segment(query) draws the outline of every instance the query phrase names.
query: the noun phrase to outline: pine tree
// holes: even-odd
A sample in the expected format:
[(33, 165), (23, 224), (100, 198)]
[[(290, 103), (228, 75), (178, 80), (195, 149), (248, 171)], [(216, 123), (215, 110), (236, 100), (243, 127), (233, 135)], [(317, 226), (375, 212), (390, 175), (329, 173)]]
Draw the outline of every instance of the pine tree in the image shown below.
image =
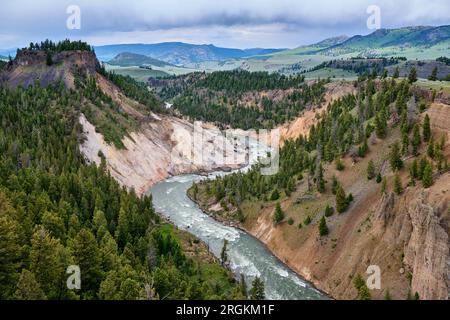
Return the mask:
[(417, 81), (417, 71), (415, 67), (413, 67), (413, 69), (412, 67), (408, 76), (408, 80), (410, 84), (411, 84)]
[(410, 169), (410, 173), (413, 179), (417, 179), (418, 177), (418, 164), (417, 159), (414, 159), (413, 163), (412, 164)]
[(225, 239), (223, 245), (221, 253), (221, 261), (222, 265), (225, 265), (227, 263), (228, 259), (227, 248), (228, 244), (228, 240)]
[(193, 196), (194, 200), (197, 200), (198, 193), (199, 191), (198, 184), (196, 183), (194, 183), (193, 188)]
[(432, 167), (430, 163), (426, 163), (428, 164), (426, 165), (423, 173), (422, 182), (424, 188), (428, 188), (432, 186), (433, 184), (433, 172)]
[(274, 220), (276, 224), (280, 223), (284, 218), (284, 213), (279, 202), (276, 206)]
[(427, 149), (427, 153), (430, 158), (434, 159), (435, 157), (435, 147), (434, 143), (433, 138), (432, 138), (429, 143)]
[(368, 180), (370, 180), (374, 178), (375, 176), (375, 166), (373, 160), (370, 160), (368, 164), (367, 171), (367, 176)]
[(371, 300), (371, 295), (369, 290), (367, 286), (365, 284), (360, 290), (358, 294), (358, 299), (361, 300)]
[(52, 55), (51, 52), (47, 52), (46, 57), (46, 62), (47, 66), (49, 66), (53, 65)]
[(320, 193), (324, 193), (325, 191), (325, 183), (323, 175), (323, 169), (322, 164), (319, 164), (317, 180), (317, 189)]
[(339, 183), (336, 177), (336, 176), (333, 175), (332, 180), (332, 192), (335, 196), (338, 187), (339, 185)]
[(387, 133), (387, 124), (385, 119), (383, 115), (380, 115), (380, 113), (377, 113), (375, 119), (375, 131), (378, 138), (382, 139), (386, 137)]
[(58, 251), (61, 247), (59, 241), (51, 237), (47, 230), (41, 226), (36, 229), (31, 240), (30, 263), (30, 270), (35, 276), (38, 283), (40, 283), (42, 289), (49, 298), (54, 298), (59, 288), (60, 275), (64, 272), (64, 268), (60, 266), (58, 255)]
[(240, 280), (239, 285), (240, 283), (240, 288), (241, 294), (245, 297), (247, 297), (248, 296), (247, 287), (245, 279), (245, 276), (242, 272), (240, 275)]
[(381, 194), (385, 194), (387, 189), (387, 181), (386, 177), (383, 177), (381, 188)]
[(19, 261), (21, 251), (19, 244), (19, 224), (12, 217), (16, 213), (6, 202), (0, 190), (0, 271), (0, 299), (7, 299), (11, 294), (11, 289), (17, 280), (18, 275)]
[(394, 184), (394, 192), (398, 195), (400, 195), (403, 191), (402, 183), (399, 175), (397, 174), (395, 175)]
[(408, 154), (409, 146), (409, 137), (407, 133), (405, 132), (403, 133), (402, 134), (402, 155), (406, 156)]
[(341, 159), (342, 158), (337, 158), (335, 162), (336, 168), (336, 170), (341, 171), (343, 171), (345, 168), (344, 164)]
[(425, 156), (421, 158), (419, 165), (418, 172), (417, 176), (418, 180), (422, 180), (423, 179), (424, 171), (427, 165), (428, 165), (428, 161), (426, 157)]
[(380, 172), (379, 172), (376, 177), (376, 181), (377, 183), (381, 183), (382, 181), (382, 176)]
[(311, 217), (308, 215), (304, 220), (303, 222), (305, 226), (309, 225), (312, 221)]
[(15, 292), (14, 298), (20, 300), (46, 300), (47, 298), (39, 283), (37, 281), (33, 273), (25, 269), (23, 269), (17, 284), (17, 288)]
[(322, 216), (321, 220), (320, 220), (318, 228), (319, 228), (319, 235), (322, 236), (328, 235), (329, 231), (328, 226), (327, 228), (326, 220), (324, 216)]
[(403, 166), (403, 161), (402, 161), (399, 149), (399, 146), (397, 142), (392, 146), (392, 147), (390, 155), (390, 164), (393, 170), (393, 171), (398, 170), (400, 170)]
[(431, 137), (431, 132), (430, 119), (428, 115), (429, 114), (426, 114), (424, 119), (423, 126), (423, 138), (425, 142), (429, 142)]
[(370, 300), (371, 298), (371, 296), (365, 281), (364, 280), (360, 274), (357, 274), (353, 281), (353, 283), (358, 293), (357, 295), (357, 299), (360, 300)]
[(81, 274), (82, 291), (90, 295), (98, 290), (99, 284), (101, 277), (101, 259), (97, 243), (93, 234), (88, 230), (83, 228), (78, 233), (72, 243), (72, 250), (75, 264), (79, 266), (82, 271)]
[(279, 199), (280, 197), (280, 195), (277, 189), (274, 189), (271, 195), (270, 199), (273, 201), (275, 201)]
[(367, 143), (367, 139), (365, 136), (363, 143), (358, 149), (358, 156), (362, 158), (365, 157), (369, 150), (368, 144)]
[(399, 71), (399, 67), (396, 67), (394, 71), (393, 78), (395, 79), (399, 78), (400, 73)]
[(325, 217), (329, 217), (333, 215), (334, 213), (334, 208), (327, 204), (327, 205), (324, 212)]
[(412, 146), (412, 150), (414, 155), (416, 155), (418, 154), (418, 150), (420, 146), (421, 142), (421, 139), (419, 127), (417, 124), (414, 127), (413, 131)]
[(438, 70), (437, 67), (434, 67), (428, 79), (428, 80), (432, 81), (436, 81), (437, 79)]
[(251, 300), (265, 300), (265, 290), (263, 281), (258, 277), (256, 277), (252, 283), (252, 288), (250, 292), (250, 296)]
[(340, 186), (339, 185), (336, 191), (336, 209), (338, 213), (342, 213), (347, 209), (348, 205), (347, 199), (346, 196), (344, 189)]

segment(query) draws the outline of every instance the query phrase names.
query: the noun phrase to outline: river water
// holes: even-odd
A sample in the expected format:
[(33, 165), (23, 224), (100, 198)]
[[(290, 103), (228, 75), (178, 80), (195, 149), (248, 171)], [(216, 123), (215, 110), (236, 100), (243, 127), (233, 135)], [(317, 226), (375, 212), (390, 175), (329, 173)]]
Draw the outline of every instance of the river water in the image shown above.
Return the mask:
[(327, 297), (314, 288), (308, 283), (288, 268), (280, 261), (259, 241), (241, 230), (224, 225), (205, 214), (186, 194), (187, 190), (192, 186), (193, 182), (206, 178), (204, 176), (194, 175), (183, 175), (170, 178), (153, 186), (150, 191), (153, 196), (153, 202), (156, 210), (161, 213), (182, 230), (186, 230), (199, 238), (209, 245), (210, 250), (215, 256), (219, 257), (225, 239), (229, 240), (228, 255), (232, 271), (237, 275), (243, 272), (248, 286), (256, 275), (262, 278), (265, 284), (266, 298), (271, 299), (326, 299)]
[[(191, 233), (208, 244), (210, 251), (219, 258), (225, 238), (229, 242), (227, 253), (231, 268), (235, 275), (244, 274), (248, 287), (257, 275), (264, 281), (266, 298), (271, 299), (288, 299), (292, 300), (307, 299), (328, 299), (327, 296), (317, 290), (291, 270), (271, 253), (261, 242), (245, 232), (233, 227), (223, 225), (206, 214), (187, 195), (187, 191), (193, 183), (206, 178), (212, 179), (220, 175), (229, 174), (222, 172), (213, 172), (206, 177), (194, 174), (171, 177), (153, 186), (149, 191), (152, 195), (155, 209), (162, 214), (178, 227)], [(250, 137), (246, 142), (247, 160), (249, 164), (257, 163), (260, 159), (265, 157), (269, 151), (273, 153), (272, 148)], [(239, 170), (244, 171), (249, 169), (250, 165)]]

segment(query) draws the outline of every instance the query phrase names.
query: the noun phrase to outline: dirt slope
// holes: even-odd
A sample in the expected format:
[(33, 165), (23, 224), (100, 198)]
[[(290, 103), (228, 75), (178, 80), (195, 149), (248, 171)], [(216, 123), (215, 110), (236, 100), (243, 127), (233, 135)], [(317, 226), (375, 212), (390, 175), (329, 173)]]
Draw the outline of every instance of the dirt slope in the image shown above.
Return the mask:
[(96, 71), (96, 67), (98, 63), (94, 53), (86, 51), (65, 51), (53, 54), (52, 58), (53, 63), (50, 67), (46, 63), (46, 54), (42, 51), (29, 51), (25, 50), (20, 52), (10, 65), (8, 65), (0, 75), (0, 81), (4, 81), (13, 87), (21, 86), (26, 87), (34, 85), (37, 80), (41, 86), (47, 86), (61, 80), (67, 88), (74, 89), (73, 67), (76, 66), (85, 73), (90, 75), (94, 75)]
[(305, 111), (301, 116), (290, 122), (279, 126), (281, 141), (284, 141), (290, 139), (295, 139), (301, 135), (306, 136), (309, 132), (312, 125), (317, 123), (317, 115), (321, 114), (333, 100), (336, 100), (349, 94), (356, 94), (356, 89), (350, 82), (333, 82), (326, 85), (326, 90), (324, 98), (326, 100), (319, 106), (310, 110)]
[[(126, 137), (122, 140), (126, 149), (120, 150), (104, 142), (103, 136), (95, 131), (95, 127), (82, 115), (79, 119), (84, 131), (85, 141), (81, 144), (80, 149), (89, 161), (101, 164), (100, 152), (104, 155), (107, 166), (113, 176), (124, 186), (128, 188), (134, 188), (138, 194), (143, 194), (154, 184), (170, 176), (194, 172), (199, 173), (221, 170), (236, 169), (246, 164), (245, 145), (238, 141), (232, 140), (221, 134), (219, 130), (203, 128), (203, 145), (194, 139), (194, 124), (172, 117), (164, 116), (143, 124), (139, 131), (130, 133), (130, 138)], [(235, 162), (234, 156), (239, 157)]]

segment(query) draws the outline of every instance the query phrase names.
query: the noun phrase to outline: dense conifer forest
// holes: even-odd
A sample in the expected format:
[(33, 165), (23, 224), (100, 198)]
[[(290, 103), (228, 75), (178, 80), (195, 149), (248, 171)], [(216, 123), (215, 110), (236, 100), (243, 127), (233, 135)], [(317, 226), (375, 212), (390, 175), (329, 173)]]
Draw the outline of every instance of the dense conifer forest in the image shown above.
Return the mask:
[[(179, 299), (242, 298), (238, 285), (228, 271), (216, 264), (189, 257), (185, 254), (181, 243), (172, 226), (164, 223), (154, 211), (151, 196), (140, 198), (132, 191), (126, 191), (107, 173), (104, 162), (100, 167), (87, 164), (78, 150), (81, 130), (78, 120), (80, 109), (81, 92), (67, 91), (61, 83), (47, 88), (36, 86), (25, 89), (0, 88), (0, 299)], [(66, 270), (69, 265), (79, 265), (81, 270), (81, 290), (69, 290), (66, 286), (67, 275)], [(95, 96), (88, 95), (82, 99), (95, 99)]]
[[(182, 114), (192, 119), (216, 123), (220, 127), (230, 126), (234, 128), (253, 129), (272, 128), (277, 125), (287, 122), (300, 114), (305, 109), (321, 101), (325, 90), (324, 85), (329, 81), (320, 80), (310, 84), (305, 83), (303, 76), (285, 76), (277, 73), (257, 72), (251, 72), (240, 70), (214, 72), (210, 74), (199, 73), (187, 76), (183, 76), (169, 80), (170, 85), (165, 86), (160, 92), (160, 96), (164, 99), (171, 99), (176, 109)], [(266, 95), (268, 91), (281, 93), (280, 99), (272, 99)]]
[[(307, 138), (302, 136), (294, 140), (287, 140), (279, 152), (280, 165), (278, 173), (272, 176), (263, 176), (260, 169), (261, 165), (256, 165), (250, 172), (229, 174), (211, 181), (200, 182), (189, 191), (195, 195), (201, 191), (206, 192), (207, 196), (216, 202), (220, 202), (225, 211), (236, 209), (234, 219), (243, 221), (245, 214), (239, 208), (244, 200), (256, 201), (277, 201), (282, 196), (288, 196), (295, 190), (298, 183), (306, 182), (309, 191), (323, 193), (330, 189), (336, 197), (337, 212), (342, 212), (346, 210), (353, 197), (345, 192), (336, 179), (329, 183), (324, 180), (324, 166), (335, 161), (337, 170), (344, 170), (341, 157), (348, 155), (355, 160), (365, 157), (369, 150), (370, 141), (376, 138), (384, 139), (394, 130), (399, 129), (402, 139), (392, 146), (390, 161), (393, 170), (400, 170), (403, 166), (402, 158), (410, 155), (417, 156), (417, 150), (422, 143), (426, 143), (430, 151), (420, 159), (420, 165), (416, 159), (410, 170), (410, 183), (415, 184), (417, 180), (422, 180), (424, 187), (432, 186), (432, 173), (448, 169), (448, 162), (442, 152), (445, 142), (442, 138), (438, 144), (431, 142), (429, 119), (427, 115), (423, 124), (418, 123), (418, 114), (426, 109), (426, 101), (416, 101), (410, 90), (410, 84), (407, 79), (400, 81), (393, 79), (385, 79), (377, 84), (372, 80), (355, 82), (359, 94), (346, 96), (331, 103), (321, 116), (317, 124), (312, 126)], [(381, 182), (383, 178), (379, 172), (369, 166), (368, 175), (369, 179), (377, 178), (377, 182)]]

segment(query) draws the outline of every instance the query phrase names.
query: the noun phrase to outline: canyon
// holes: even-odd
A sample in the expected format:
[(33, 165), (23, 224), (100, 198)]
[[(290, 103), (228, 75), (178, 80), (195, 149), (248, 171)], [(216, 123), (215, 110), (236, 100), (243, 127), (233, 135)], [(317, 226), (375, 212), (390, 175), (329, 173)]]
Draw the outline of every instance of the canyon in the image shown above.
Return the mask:
[[(419, 186), (408, 186), (402, 195), (394, 195), (391, 189), (383, 196), (374, 181), (369, 182), (362, 178), (368, 159), (355, 163), (348, 156), (344, 158), (345, 167), (352, 169), (339, 173), (331, 166), (326, 168), (326, 179), (330, 180), (333, 174), (337, 175), (344, 187), (352, 192), (356, 200), (346, 213), (335, 217), (329, 222), (330, 233), (326, 240), (318, 237), (316, 228), (306, 228), (301, 234), (287, 231), (287, 222), (277, 226), (273, 222), (274, 205), (263, 205), (256, 214), (243, 223), (241, 227), (260, 240), (283, 262), (318, 288), (338, 299), (353, 299), (357, 295), (351, 279), (357, 273), (364, 274), (369, 265), (378, 265), (382, 272), (382, 288), (371, 293), (373, 298), (381, 299), (387, 289), (397, 299), (404, 299), (409, 292), (417, 292), (421, 299), (448, 299), (450, 292), (450, 257), (449, 228), (450, 174), (445, 172), (434, 177), (435, 182), (432, 187), (424, 189)], [(124, 187), (142, 196), (155, 184), (171, 176), (192, 173), (204, 174), (214, 171), (228, 171), (248, 166), (248, 145), (235, 137), (247, 134), (241, 130), (229, 130), (232, 134), (228, 135), (207, 123), (200, 125), (203, 143), (195, 143), (196, 125), (187, 120), (170, 115), (142, 114), (140, 103), (129, 98), (114, 84), (96, 71), (98, 64), (93, 53), (85, 52), (62, 52), (54, 56), (55, 67), (45, 66), (45, 56), (41, 53), (25, 53), (17, 58), (7, 72), (2, 74), (2, 80), (13, 86), (23, 85), (28, 86), (39, 80), (44, 86), (57, 80), (63, 82), (69, 90), (75, 88), (71, 67), (76, 65), (95, 78), (100, 89), (121, 107), (123, 112), (139, 120), (140, 128), (127, 134), (122, 140), (124, 148), (120, 149), (106, 142), (103, 136), (83, 113), (78, 119), (83, 135), (79, 147), (87, 161), (101, 166), (103, 160), (112, 176)], [(325, 102), (306, 111), (294, 120), (279, 127), (281, 142), (306, 134), (331, 101), (356, 92), (352, 82), (334, 82), (326, 85)], [(430, 116), (433, 133), (437, 136), (446, 135), (445, 156), (450, 156), (450, 108), (447, 97), (439, 93), (435, 102), (431, 103), (426, 112)], [(378, 160), (389, 152), (389, 146), (396, 137), (382, 143), (378, 141), (372, 148), (369, 158)], [(291, 197), (281, 202), (282, 209), (287, 210), (295, 205), (295, 198)], [(383, 172), (392, 182), (392, 172), (383, 166)], [(329, 198), (315, 195), (320, 203), (330, 202)], [(401, 179), (406, 182), (407, 176), (402, 174)], [(201, 156), (202, 162), (194, 161)], [(302, 185), (297, 194), (302, 193)]]

